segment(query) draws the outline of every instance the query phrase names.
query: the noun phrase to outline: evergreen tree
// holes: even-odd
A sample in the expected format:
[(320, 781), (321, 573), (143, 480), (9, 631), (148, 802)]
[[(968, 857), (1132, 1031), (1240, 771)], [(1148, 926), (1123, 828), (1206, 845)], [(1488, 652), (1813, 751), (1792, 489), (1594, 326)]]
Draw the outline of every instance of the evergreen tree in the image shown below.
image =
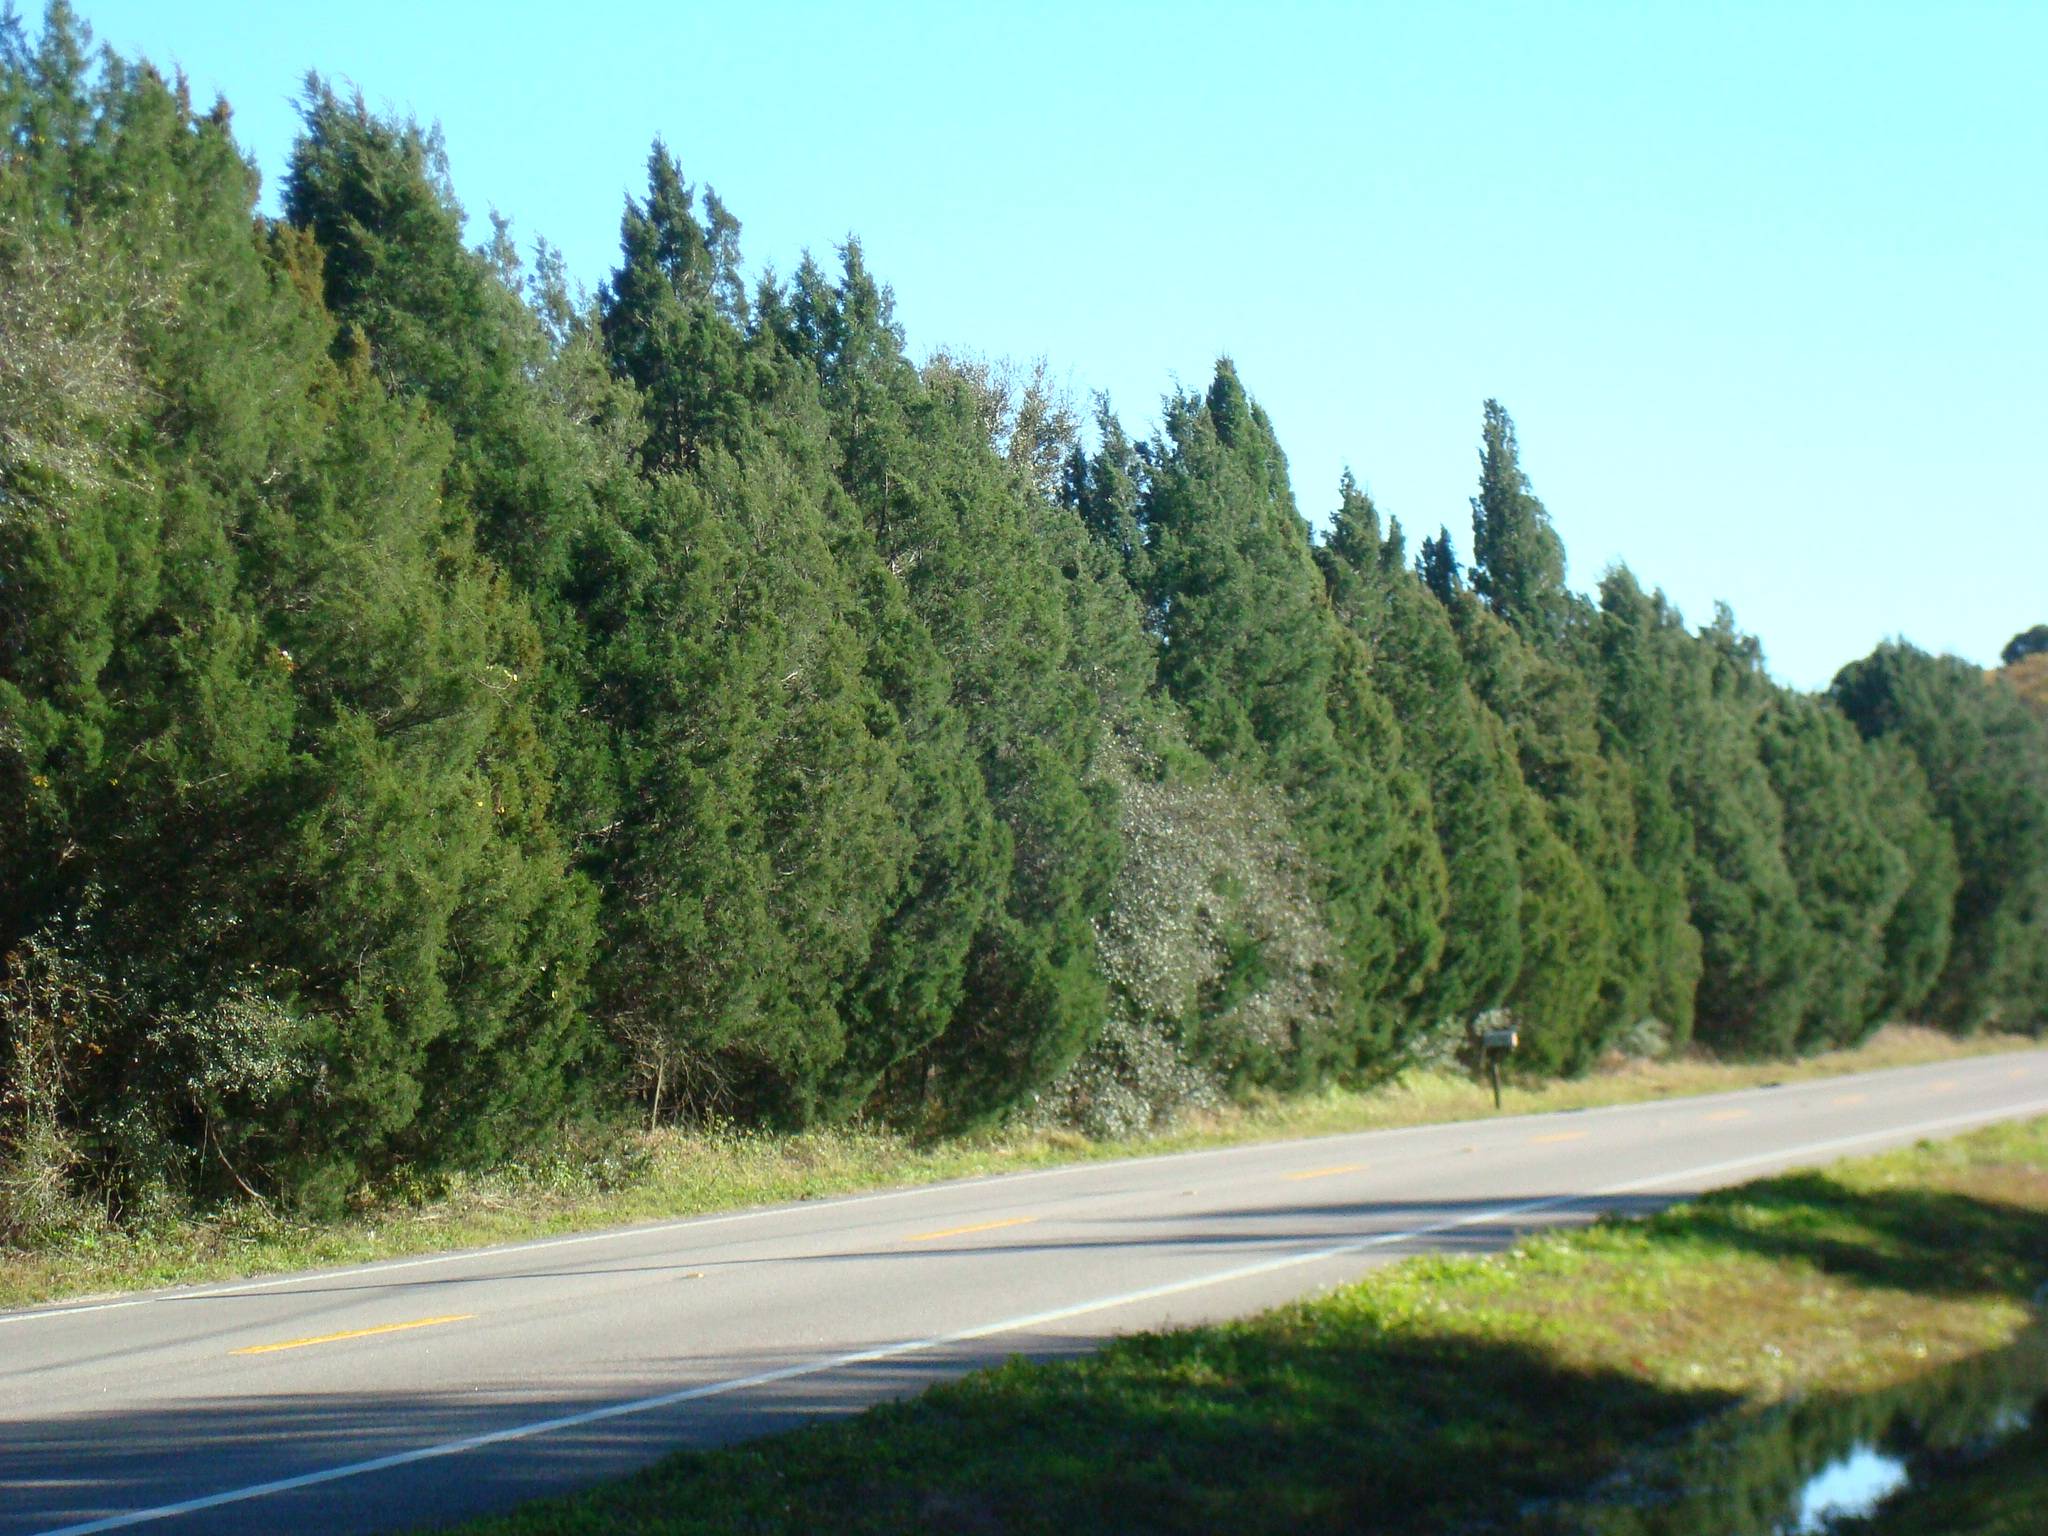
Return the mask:
[(1804, 1016), (1797, 1044), (1803, 1049), (1857, 1044), (1883, 1017), (1876, 993), (1886, 962), (1885, 934), (1909, 879), (1904, 853), (1888, 839), (1878, 811), (1880, 781), (1876, 756), (1835, 708), (1807, 696), (1779, 693), (1762, 718), (1761, 757), (1784, 810), (1785, 857), (1813, 938), (1801, 972)]
[(1995, 673), (1893, 644), (1842, 670), (1825, 700), (1780, 687), (1725, 609), (1698, 633), (1623, 568), (1579, 598), (1504, 409), (1485, 404), (1469, 582), (1446, 528), (1409, 550), (1348, 475), (1320, 546), (1297, 511), (1274, 428), (1227, 362), (1140, 444), (1098, 400), (1091, 447), (1046, 374), (946, 351), (918, 365), (858, 245), (747, 289), (736, 217), (657, 141), (621, 221), (619, 265), (589, 302), (545, 243), (525, 271), (505, 219), (473, 250), (437, 134), (309, 79), (278, 221), (264, 219), (225, 104), (195, 111), (183, 83), (106, 53), (61, 0), (36, 36), (0, 11), (0, 1106), (0, 1186), (31, 1158), (123, 1203), (251, 1189), (316, 1209), (401, 1166), (479, 1164), (585, 1110), (791, 1122), (866, 1114), (951, 1130), (1028, 1108), (1126, 1131), (1235, 1091), (1394, 1071), (1425, 1032), (1505, 1006), (1523, 1025), (1525, 1069), (1576, 1072), (1607, 1050), (1683, 1043), (1754, 1056), (1851, 1043), (1884, 1018), (1925, 1015), (1953, 1030), (2039, 1026), (2048, 1011), (2048, 625), (2016, 634)]
[(1447, 527), (1440, 527), (1438, 535), (1424, 539), (1419, 551), (1416, 566), (1418, 577), (1437, 599), (1448, 608), (1464, 588), (1460, 566), (1456, 558), (1452, 537)]
[(1064, 497), (1091, 534), (1109, 551), (1129, 586), (1138, 594), (1150, 590), (1150, 565), (1142, 522), (1146, 469), (1138, 446), (1132, 443), (1104, 397), (1097, 401), (1096, 420), (1100, 443), (1094, 454), (1084, 454), (1078, 446), (1069, 457)]
[[(1539, 795), (1553, 824), (1599, 892), (1598, 941), (1585, 957), (1597, 979), (1598, 999), (1584, 1020), (1558, 1020), (1552, 1040), (1571, 1042), (1558, 1059), (1576, 1068), (1660, 1009), (1681, 1013), (1692, 962), (1678, 906), (1671, 825), (1653, 826), (1658, 880), (1646, 876), (1636, 853), (1638, 803), (1662, 816), (1657, 786), (1640, 787), (1628, 743), (1602, 718), (1596, 612), (1565, 589), (1562, 545), (1521, 467), (1513, 423), (1497, 402), (1488, 401), (1483, 420), (1480, 493), (1472, 500), (1475, 548), (1473, 588), (1486, 607), (1462, 626), (1482, 696), (1513, 732), (1523, 780)], [(1660, 761), (1642, 765), (1653, 780), (1663, 771)], [(1482, 617), (1505, 629), (1506, 635), (1490, 635)]]
[(1605, 751), (1630, 764), (1635, 826), (1634, 863), (1642, 879), (1637, 928), (1649, 984), (1648, 1012), (1669, 1029), (1673, 1044), (1682, 1044), (1692, 1035), (1697, 991), (1702, 972), (1702, 939), (1692, 920), (1688, 870), (1695, 856), (1691, 827), (1679, 802), (1677, 779), (1686, 741), (1670, 679), (1679, 666), (1672, 655), (1690, 644), (1679, 617), (1660, 593), (1646, 595), (1624, 567), (1613, 571), (1602, 581), (1600, 617), (1593, 634)]
[(1589, 1064), (1620, 1026), (1603, 1005), (1602, 987), (1617, 971), (1615, 926), (1593, 857), (1613, 845), (1602, 812), (1626, 813), (1611, 805), (1589, 693), (1580, 679), (1535, 652), (1516, 631), (1466, 592), (1451, 607), (1469, 677), (1517, 771), (1508, 782), (1521, 890), (1519, 908), (1521, 965), (1506, 1001), (1524, 1030), (1523, 1062), (1537, 1071), (1578, 1070)]
[(1911, 752), (1925, 776), (1937, 812), (1953, 837), (1961, 870), (1949, 954), (1925, 1006), (1938, 1022), (1961, 1033), (1997, 1026), (2038, 1027), (2048, 1004), (2048, 730), (2014, 697), (1958, 658), (1935, 658), (1904, 644), (1889, 643), (1838, 672), (1830, 694), (1866, 738), (1894, 740)]
[(607, 424), (632, 406), (589, 377), (592, 350), (559, 296), (554, 300), (566, 343), (559, 351), (509, 280), (517, 279), (501, 226), (497, 257), (464, 248), (463, 222), (438, 134), (409, 121), (379, 119), (358, 96), (345, 99), (311, 75), (302, 104), (303, 130), (293, 149), (282, 196), (286, 220), (309, 233), (320, 251), (317, 286), (337, 320), (336, 355), (366, 353), (373, 372), (391, 390), (416, 401), (446, 426), (454, 444), (442, 490), (449, 506), (473, 521), (480, 546), (518, 585), (542, 632), (543, 661), (530, 682), (561, 787), (551, 813), (570, 846), (585, 845), (619, 820), (608, 734), (583, 706), (592, 683), (583, 669), (584, 631), (568, 591), (583, 566), (600, 559), (617, 523), (637, 519), (639, 498)]
[(646, 202), (628, 204), (621, 228), (621, 262), (601, 298), (603, 334), (615, 369), (637, 388), (648, 423), (642, 458), (651, 472), (692, 468), (708, 446), (735, 447), (751, 413), (753, 388), (745, 375), (750, 354), (742, 330), (747, 316), (739, 264), (739, 223), (708, 188), (705, 197), (706, 223), (696, 217), (696, 196), (665, 146), (658, 139), (649, 154)]
[(1442, 605), (1406, 567), (1405, 549), (1397, 523), (1381, 538), (1377, 510), (1347, 473), (1327, 539), (1317, 552), (1335, 613), (1366, 642), (1373, 659), (1373, 679), (1388, 699), (1400, 727), (1405, 758), (1427, 788), (1431, 817), (1447, 876), (1444, 951), (1417, 1008), (1425, 1018), (1470, 1018), (1503, 1002), (1520, 969), (1519, 887), (1513, 805), (1523, 791), (1496, 722), (1488, 720), (1468, 684), (1455, 632)]
[(160, 303), (94, 322), (124, 333), (122, 353), (141, 385), (114, 474), (0, 530), (15, 635), (0, 663), (0, 782), (27, 785), (28, 835), (9, 843), (0, 954), (56, 923), (75, 936), (117, 1006), (74, 1080), (72, 1111), (91, 1132), (108, 1181), (209, 1183), (225, 1171), (319, 1203), (391, 1158), (481, 1159), (562, 1107), (564, 1066), (581, 1050), (574, 1013), (587, 946), (586, 911), (546, 817), (551, 777), (522, 682), (538, 646), (528, 615), (438, 501), (447, 437), (390, 402), (357, 359), (331, 360), (336, 328), (320, 305), (317, 251), (253, 219), (255, 183), (218, 110), (202, 117), (152, 70), (108, 61), (94, 76), (62, 10), (54, 12), (36, 80), (5, 60), (19, 178), (8, 177), (15, 215), (57, 242), (89, 229), (98, 260), (134, 269)]
[[(807, 1114), (847, 1049), (837, 998), (866, 955), (910, 858), (897, 754), (873, 732), (875, 700), (852, 585), (835, 550), (831, 482), (809, 464), (825, 454), (807, 424), (764, 417), (791, 391), (773, 339), (749, 343), (737, 282), (737, 221), (709, 197), (706, 228), (672, 158), (655, 146), (646, 204), (629, 204), (622, 228), (623, 266), (604, 296), (601, 342), (642, 425), (631, 453), (642, 474), (622, 476), (618, 437), (605, 419), (566, 422), (547, 384), (579, 360), (549, 356), (540, 330), (483, 259), (459, 246), (459, 216), (435, 175), (431, 139), (315, 94), (287, 208), (343, 244), (353, 281), (332, 298), (364, 328), (394, 380), (446, 406), (480, 470), (473, 483), (481, 521), (514, 544), (543, 608), (554, 615), (563, 717), (583, 728), (579, 762), (605, 787), (585, 793), (586, 863), (607, 900), (597, 1009), (636, 1067), (656, 1117), (665, 1102)], [(598, 387), (580, 393), (615, 412)]]
[(1784, 811), (1760, 757), (1759, 720), (1772, 695), (1755, 642), (1736, 631), (1731, 614), (1724, 608), (1693, 644), (1672, 648), (1669, 681), (1685, 747), (1673, 779), (1677, 800), (1692, 828), (1692, 856), (1687, 870), (1693, 921), (1701, 936), (1703, 969), (1698, 996), (1697, 1031), (1702, 1041), (1721, 1051), (1753, 1055), (1787, 1052), (1796, 1045), (1805, 1013), (1804, 980), (1813, 940), (1796, 881), (1785, 861)]
[(1076, 629), (1132, 623), (1134, 612), (1086, 595), (1105, 573), (1079, 559), (1087, 538), (1075, 513), (1048, 500), (1033, 469), (998, 449), (988, 399), (955, 367), (922, 376), (904, 357), (888, 294), (868, 273), (857, 246), (847, 247), (836, 283), (807, 261), (786, 303), (772, 305), (789, 347), (816, 368), (840, 456), (840, 477), (945, 669), (948, 696), (994, 823), (978, 859), (986, 884), (963, 884), (954, 858), (942, 873), (947, 888), (979, 904), (954, 1015), (921, 1059), (923, 1111), (954, 1123), (1002, 1112), (1065, 1072), (1101, 1026), (1107, 1002), (1094, 958), (1092, 918), (1104, 905), (1120, 857), (1114, 801), (1093, 766), (1101, 744), (1100, 701), (1132, 689), (1101, 676), (1106, 655), (1081, 652)]
[(1327, 910), (1349, 973), (1346, 984), (1354, 1012), (1347, 1039), (1303, 1051), (1300, 1060), (1312, 1072), (1323, 1052), (1341, 1068), (1376, 1067), (1394, 1061), (1415, 1019), (1415, 1003), (1441, 953), (1445, 879), (1422, 782), (1402, 760), (1399, 726), (1370, 681), (1370, 661), (1359, 638), (1336, 622), (1269, 423), (1224, 361), (1206, 397), (1170, 401), (1164, 437), (1154, 445), (1144, 515), (1151, 581), (1147, 605), (1161, 616), (1160, 682), (1185, 714), (1190, 740), (1215, 763), (1281, 788), (1290, 798), (1302, 846), (1324, 873)]
[[(599, 979), (601, 1007), (637, 1059), (659, 1115), (665, 1087), (684, 1105), (804, 1118), (845, 1105), (849, 1072), (863, 1095), (893, 1057), (862, 1036), (861, 978), (905, 903), (917, 901), (919, 768), (890, 711), (872, 633), (877, 558), (829, 472), (831, 441), (808, 374), (774, 334), (748, 331), (738, 280), (738, 222), (708, 193), (702, 226), (675, 162), (656, 145), (645, 204), (629, 204), (622, 226), (622, 265), (601, 301), (606, 356), (641, 404), (645, 516), (619, 533), (618, 558), (585, 575), (578, 595), (601, 638), (591, 654), (597, 706), (619, 731), (621, 824), (596, 864), (616, 921)], [(925, 802), (926, 837), (946, 837), (946, 813)]]
[(1474, 542), (1473, 587), (1495, 612), (1525, 633), (1546, 641), (1560, 636), (1567, 618), (1563, 546), (1520, 465), (1518, 444), (1513, 421), (1497, 400), (1487, 400), (1483, 412), (1480, 493), (1472, 499)]
[(2015, 635), (2001, 651), (2001, 662), (2007, 666), (2012, 666), (2029, 656), (2048, 653), (2048, 624), (2038, 624)]
[(1893, 738), (1870, 741), (1874, 756), (1875, 792), (1872, 809), (1880, 816), (1885, 836), (1903, 854), (1908, 878), (1883, 932), (1884, 968), (1871, 993), (1871, 1012), (1877, 1020), (1915, 1019), (1945, 967), (1951, 945), (1953, 917), (1961, 876), (1954, 837), (1937, 813), (1925, 774), (1910, 751)]

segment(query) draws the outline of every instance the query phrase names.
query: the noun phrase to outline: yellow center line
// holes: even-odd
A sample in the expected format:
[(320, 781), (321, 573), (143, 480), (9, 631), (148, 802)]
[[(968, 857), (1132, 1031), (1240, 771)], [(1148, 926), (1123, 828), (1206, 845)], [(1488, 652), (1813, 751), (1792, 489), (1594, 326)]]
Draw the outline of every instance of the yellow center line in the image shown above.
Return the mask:
[(1284, 1175), (1287, 1180), (1294, 1181), (1309, 1180), (1362, 1171), (1368, 1166), (1360, 1163), (1351, 1163), (1289, 1173)]
[(230, 1352), (236, 1355), (257, 1355), (379, 1335), (444, 1325), (472, 1319), (476, 1314), (460, 1314), (426, 1318), (242, 1348)]
[(1948, 1093), (1958, 1090), (1961, 1085), (1957, 1080), (1950, 1079), (1937, 1082), (1930, 1086), (1930, 1093)]
[(1863, 1093), (1849, 1093), (1832, 1097), (1829, 1101), (1831, 1106), (1840, 1107), (1847, 1107), (1867, 1102), (1868, 1095)]
[(1574, 1141), (1586, 1138), (1589, 1133), (1582, 1131), (1567, 1131), (1530, 1137), (1531, 1144), (1548, 1144)]
[(1729, 1109), (1712, 1113), (1703, 1118), (1710, 1122), (1730, 1121), (1747, 1118), (1751, 1112), (1744, 1109)]
[(2030, 1075), (2028, 1069), (2023, 1067), (2009, 1069), (2006, 1075), (2009, 1079), (2016, 1080), (2024, 1078)]
[(923, 1242), (990, 1231), (1032, 1223), (1038, 1219), (1031, 1217), (1016, 1217), (913, 1235), (902, 1240), (909, 1242)]

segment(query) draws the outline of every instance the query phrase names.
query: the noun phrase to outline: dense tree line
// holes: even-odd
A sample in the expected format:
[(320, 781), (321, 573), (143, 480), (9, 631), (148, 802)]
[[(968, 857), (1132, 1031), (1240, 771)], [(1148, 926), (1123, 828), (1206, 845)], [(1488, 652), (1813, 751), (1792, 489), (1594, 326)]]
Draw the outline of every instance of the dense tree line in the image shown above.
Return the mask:
[(1612, 1049), (1790, 1053), (1853, 1042), (1890, 1017), (1964, 1030), (2039, 1026), (2048, 1007), (2048, 744), (2038, 679), (2048, 629), (2018, 636), (1998, 677), (1894, 643), (1845, 669), (1824, 697), (1782, 688), (1726, 611), (1698, 631), (1624, 568), (1581, 596), (1503, 408), (1485, 404), (1468, 568), (1446, 528), (1416, 549), (1348, 476), (1319, 537), (1299, 510), (1272, 424), (1228, 362), (1135, 440), (1104, 402), (1085, 426), (1031, 373), (951, 354), (916, 363), (859, 246), (748, 282), (734, 214), (657, 143), (621, 220), (619, 264), (587, 301), (545, 244), (524, 264), (506, 232), (472, 250), (435, 136), (311, 80), (275, 220), (228, 122), (145, 64), (91, 55), (85, 28), (59, 3), (38, 32), (0, 25), (0, 1174), (0, 1225), (50, 1179), (120, 1202), (241, 1187), (319, 1207), (392, 1167), (478, 1163), (580, 1115), (725, 1115), (784, 1125), (862, 1116), (938, 1131), (1023, 1112), (1124, 1130), (1248, 1088), (1365, 1080), (1459, 1048), (1475, 1018), (1511, 1011), (1531, 1070), (1577, 1071)]

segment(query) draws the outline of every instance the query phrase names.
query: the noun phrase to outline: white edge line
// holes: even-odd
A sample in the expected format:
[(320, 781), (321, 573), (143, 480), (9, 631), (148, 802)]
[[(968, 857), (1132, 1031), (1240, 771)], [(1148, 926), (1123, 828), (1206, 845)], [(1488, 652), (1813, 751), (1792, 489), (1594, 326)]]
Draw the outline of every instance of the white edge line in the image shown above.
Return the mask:
[(1775, 1162), (1792, 1162), (1880, 1141), (1909, 1138), (2048, 1111), (2048, 1099), (1852, 1135), (1624, 1181), (1579, 1194), (1543, 1197), (1300, 1253), (1287, 1254), (1217, 1272), (936, 1335), (823, 1358), (750, 1375), (600, 1407), (182, 1501), (46, 1530), (35, 1536), (82, 1536), (135, 1526), (617, 1418), (649, 1412), (797, 1378), (904, 1356), (1339, 1258), (1440, 1233), (1674, 1183), (1707, 1178)]
[(1451, 1135), (1474, 1127), (1544, 1122), (1564, 1116), (1580, 1118), (1668, 1112), (1767, 1091), (1835, 1090), (1848, 1083), (1905, 1079), (1939, 1070), (1965, 1070), (2038, 1053), (2024, 1050), (1787, 1083), (1771, 1088), (1753, 1087), (1572, 1110), (1438, 1122), (1188, 1150), (990, 1174), (757, 1208), (605, 1228), (598, 1231), (292, 1273), (267, 1279), (67, 1305), (63, 1303), (0, 1313), (0, 1327), (45, 1319), (274, 1290), (348, 1276), (372, 1277), (423, 1267), (536, 1252), (611, 1240), (664, 1235), (686, 1230), (983, 1187), (1123, 1168), (1369, 1138), (1375, 1141), (1429, 1134)]

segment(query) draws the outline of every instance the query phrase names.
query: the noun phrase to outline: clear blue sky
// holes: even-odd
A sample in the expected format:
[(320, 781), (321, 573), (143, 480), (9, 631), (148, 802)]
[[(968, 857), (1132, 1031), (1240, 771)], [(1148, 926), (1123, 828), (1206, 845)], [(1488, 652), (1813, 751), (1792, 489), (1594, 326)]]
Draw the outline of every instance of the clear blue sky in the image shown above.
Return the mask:
[(1227, 352), (1276, 420), (1304, 512), (1321, 517), (1345, 464), (1415, 535), (1448, 521), (1466, 552), (1480, 401), (1498, 395), (1519, 421), (1526, 463), (1587, 587), (1620, 558), (1701, 622), (1726, 598), (1786, 681), (1812, 687), (1889, 634), (1989, 664), (2010, 634), (2048, 616), (2048, 5), (1138, 6), (494, 4), (361, 1), (316, 9), (225, 0), (81, 0), (103, 41), (185, 68), (202, 99), (220, 91), (267, 179), (281, 171), (305, 69), (356, 82), (372, 103), (443, 123), (458, 191), (476, 220), (492, 205), (560, 246), (584, 282), (601, 280), (656, 133), (740, 215), (749, 262), (783, 269), (855, 232), (896, 295), (912, 345), (1047, 360), (1078, 394), (1104, 388), (1140, 430), (1176, 381), (1195, 388)]

